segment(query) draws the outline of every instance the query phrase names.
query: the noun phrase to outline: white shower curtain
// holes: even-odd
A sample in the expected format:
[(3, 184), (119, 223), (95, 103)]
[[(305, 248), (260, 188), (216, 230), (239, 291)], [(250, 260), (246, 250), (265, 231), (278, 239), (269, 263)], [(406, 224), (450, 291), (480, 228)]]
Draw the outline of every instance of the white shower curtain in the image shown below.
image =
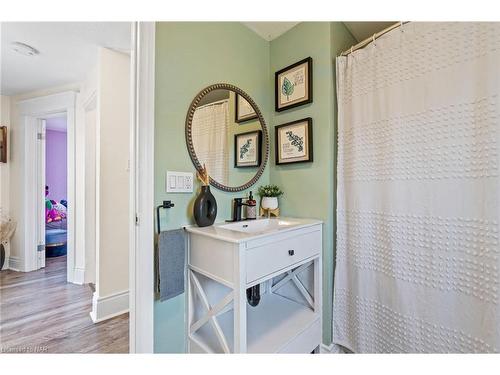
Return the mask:
[(193, 137), (193, 145), (199, 160), (206, 165), (209, 175), (215, 180), (224, 185), (228, 185), (229, 171), (229, 150), (227, 137), (229, 122), (229, 105), (228, 100), (217, 101), (197, 108), (194, 114), (192, 127)]
[(333, 342), (356, 352), (498, 352), (500, 348), (499, 270), (500, 266), (499, 226), (500, 206), (499, 201), (500, 23), (410, 23), (390, 32), (361, 50), (337, 59), (338, 131), (337, 249), (334, 287)]

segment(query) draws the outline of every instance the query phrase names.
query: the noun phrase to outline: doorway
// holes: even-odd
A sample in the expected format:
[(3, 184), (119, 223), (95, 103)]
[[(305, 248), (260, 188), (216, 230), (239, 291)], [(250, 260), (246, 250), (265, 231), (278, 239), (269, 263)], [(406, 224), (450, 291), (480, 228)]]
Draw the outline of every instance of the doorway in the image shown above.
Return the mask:
[(44, 138), (45, 160), (44, 166), (45, 186), (45, 258), (44, 262), (57, 260), (51, 258), (57, 258), (58, 263), (66, 263), (67, 255), (67, 209), (68, 205), (67, 194), (68, 181), (67, 150), (67, 132), (66, 113), (44, 119), (45, 134)]
[[(86, 285), (75, 285), (89, 283), (94, 279), (98, 285), (100, 275), (98, 270), (92, 275), (92, 262), (99, 262), (98, 243), (109, 231), (95, 231), (95, 237), (88, 241), (87, 233), (98, 227), (103, 206), (92, 205), (92, 199), (79, 198), (78, 189), (84, 188), (89, 175), (96, 179), (95, 183), (89, 182), (90, 186), (97, 186), (99, 179), (107, 175), (90, 153), (81, 152), (87, 142), (97, 147), (102, 138), (81, 137), (78, 133), (84, 129), (99, 135), (104, 120), (96, 114), (103, 109), (96, 86), (104, 71), (94, 71), (77, 84), (46, 86), (46, 82), (60, 72), (81, 64), (86, 59), (79, 59), (76, 64), (70, 64), (66, 59), (74, 54), (76, 59), (87, 46), (79, 42), (92, 37), (101, 44), (103, 32), (113, 36), (112, 42), (120, 40), (118, 36), (123, 30), (123, 23), (42, 23), (14, 23), (2, 25), (2, 35), (6, 40), (28, 35), (23, 29), (36, 30), (44, 26), (46, 32), (35, 32), (33, 41), (43, 54), (38, 58), (12, 57), (11, 72), (23, 70), (20, 76), (9, 75), (1, 82), (3, 94), (10, 96), (11, 126), (16, 135), (12, 140), (12, 157), (10, 185), (10, 200), (18, 227), (11, 244), (9, 268), (0, 274), (2, 312), (0, 328), (4, 344), (36, 343), (37, 338), (27, 335), (39, 333), (40, 338), (51, 337), (61, 344), (55, 351), (80, 352), (76, 344), (65, 347), (64, 343), (69, 333), (75, 337), (85, 332), (61, 330), (58, 323), (45, 314), (53, 313), (60, 317), (66, 313), (78, 314), (89, 330), (100, 336), (99, 331), (129, 339), (128, 351), (133, 352), (153, 352), (153, 236), (153, 176), (155, 48), (155, 22), (137, 22), (127, 25), (128, 30), (132, 26), (130, 53), (130, 114), (120, 105), (121, 117), (112, 121), (125, 126), (109, 133), (110, 141), (101, 147), (116, 144), (115, 135), (129, 133), (130, 140), (119, 147), (120, 150), (130, 150), (129, 159), (116, 164), (116, 170), (127, 170), (130, 184), (128, 197), (120, 197), (119, 205), (113, 206), (107, 198), (103, 200), (109, 205), (107, 222), (114, 228), (117, 222), (112, 217), (117, 214), (115, 207), (122, 207), (121, 217), (128, 216), (129, 246), (121, 246), (129, 255), (128, 266), (120, 267), (120, 274), (129, 269), (129, 290), (122, 290), (109, 299), (109, 288), (101, 288), (100, 298)], [(66, 116), (67, 161), (66, 264), (47, 262), (42, 268), (45, 258), (45, 220), (46, 214), (45, 195), (46, 177), (39, 163), (46, 155), (42, 142), (49, 118)], [(48, 50), (39, 44), (43, 41), (37, 36), (50, 34), (67, 38), (77, 33), (82, 35), (78, 44), (65, 42), (64, 56), (46, 64), (42, 64)], [(68, 290), (85, 291), (74, 301), (78, 306), (72, 305), (56, 298), (55, 290), (43, 287), (49, 282), (61, 293), (66, 294)], [(74, 254), (84, 238), (84, 248), (93, 247), (83, 258)], [(113, 311), (121, 312), (120, 308), (128, 303), (129, 314), (124, 314), (108, 319)], [(94, 302), (99, 308), (93, 323), (88, 312), (94, 308)], [(21, 289), (25, 290), (24, 310), (19, 309)], [(117, 102), (109, 90), (104, 97), (112, 104)], [(115, 62), (108, 65), (107, 73), (116, 73)], [(115, 257), (106, 260), (107, 266), (116, 267)], [(95, 223), (86, 216), (93, 215), (88, 206), (95, 208)], [(8, 295), (17, 301), (10, 312)], [(116, 79), (107, 86), (113, 88), (124, 79)], [(93, 118), (91, 129), (79, 125), (82, 121), (90, 123)], [(81, 168), (82, 159), (95, 168)], [(128, 215), (123, 211), (123, 204), (128, 201)], [(26, 247), (37, 250), (24, 256)], [(125, 98), (127, 82), (120, 91)], [(51, 324), (31, 325), (42, 320)], [(78, 49), (78, 54), (68, 51), (69, 47)], [(49, 72), (40, 75), (42, 66)], [(94, 192), (96, 196), (103, 193), (96, 188)], [(44, 313), (35, 311), (34, 307), (43, 309)], [(113, 48), (123, 52), (129, 48)], [(48, 184), (49, 195), (53, 192)], [(77, 265), (88, 266), (86, 270)], [(73, 27), (73, 33), (66, 32)], [(108, 192), (114, 193), (113, 186)]]
[[(19, 124), (24, 127), (24, 151), (25, 163), (21, 167), (25, 181), (23, 194), (24, 198), (24, 230), (21, 234), (22, 246), (24, 255), (20, 270), (24, 272), (34, 271), (44, 267), (47, 253), (46, 246), (46, 231), (50, 230), (49, 246), (54, 245), (54, 249), (50, 249), (49, 255), (66, 253), (66, 278), (68, 282), (75, 283), (75, 255), (75, 193), (76, 189), (75, 178), (75, 130), (76, 92), (69, 91), (56, 94), (24, 100), (17, 103), (19, 114)], [(52, 153), (54, 147), (52, 139), (56, 139), (58, 148), (64, 147), (64, 154)], [(56, 174), (52, 175), (54, 168), (47, 170), (46, 165), (48, 155), (50, 163), (57, 163)], [(52, 180), (54, 197), (51, 197), (50, 184), (47, 184), (47, 172), (50, 179), (57, 177), (58, 181)], [(50, 137), (49, 149), (47, 149), (47, 131)]]
[[(129, 66), (135, 62), (134, 48), (131, 44), (131, 23), (18, 23), (2, 26), (2, 31), (8, 41), (21, 38), (39, 49), (40, 55), (31, 59), (11, 54), (18, 64), (2, 59), (7, 71), (14, 75), (22, 62), (24, 74), (2, 86), (2, 90), (9, 90), (13, 134), (11, 170), (13, 174), (10, 201), (15, 200), (14, 215), (19, 224), (12, 241), (13, 256), (8, 269), (0, 275), (2, 284), (0, 325), (2, 340), (7, 337), (9, 345), (26, 343), (27, 338), (41, 344), (44, 337), (55, 338), (47, 352), (60, 352), (64, 346), (56, 343), (65, 341), (68, 334), (50, 322), (52, 318), (67, 322), (80, 321), (71, 334), (77, 336), (86, 332), (100, 332), (100, 340), (115, 342), (120, 337), (120, 345), (103, 349), (116, 352), (128, 351), (129, 329), (129, 241), (133, 214), (129, 211), (129, 180), (135, 178), (130, 170), (132, 137), (131, 130), (132, 113), (131, 82), (135, 71)], [(53, 55), (49, 45), (70, 48), (78, 44), (78, 57), (66, 50), (63, 57)], [(56, 84), (63, 69), (70, 71), (75, 65), (75, 80), (67, 84)], [(86, 352), (86, 346), (78, 347), (75, 339), (72, 352)], [(64, 60), (64, 69), (52, 68)], [(25, 307), (16, 310), (13, 300)], [(65, 39), (79, 37), (71, 43)], [(87, 52), (86, 59), (77, 58)]]
[[(21, 270), (25, 272), (35, 271), (44, 267), (47, 255), (46, 242), (47, 229), (49, 236), (49, 256), (57, 254), (66, 256), (66, 276), (67, 282), (75, 283), (75, 254), (75, 130), (76, 92), (70, 91), (21, 101), (17, 104), (20, 114), (19, 123), (24, 126), (24, 150), (25, 162), (22, 167), (25, 181), (24, 188), (24, 207), (25, 229), (22, 234), (24, 258)], [(47, 149), (47, 133), (51, 139)], [(47, 171), (47, 160), (52, 164)], [(48, 176), (53, 189), (47, 183)]]

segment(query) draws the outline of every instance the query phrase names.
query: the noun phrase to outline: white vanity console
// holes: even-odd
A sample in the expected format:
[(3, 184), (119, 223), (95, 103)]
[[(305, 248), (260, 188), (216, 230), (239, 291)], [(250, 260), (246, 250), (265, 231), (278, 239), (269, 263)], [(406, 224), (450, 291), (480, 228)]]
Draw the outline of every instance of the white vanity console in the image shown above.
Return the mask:
[[(322, 222), (309, 219), (276, 218), (216, 224), (208, 227), (187, 227), (188, 237), (187, 304), (187, 322), (188, 352), (195, 353), (309, 353), (318, 349), (321, 342), (322, 280)], [(246, 289), (260, 284), (261, 303), (254, 307), (247, 303)]]

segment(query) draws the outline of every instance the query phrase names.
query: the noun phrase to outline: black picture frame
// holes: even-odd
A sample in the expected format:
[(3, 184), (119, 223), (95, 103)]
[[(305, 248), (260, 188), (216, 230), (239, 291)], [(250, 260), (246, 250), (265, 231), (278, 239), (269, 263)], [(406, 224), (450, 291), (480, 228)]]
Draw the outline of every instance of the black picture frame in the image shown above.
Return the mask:
[[(262, 156), (262, 130), (256, 130), (247, 132), (234, 135), (234, 168), (253, 168), (261, 166)], [(257, 134), (257, 157), (255, 164), (251, 164), (239, 165), (238, 162), (238, 137), (251, 135), (249, 134)]]
[[(258, 115), (254, 109), (254, 115), (253, 115), (246, 117), (240, 117), (239, 110), (239, 98), (241, 97), (246, 100), (246, 99), (237, 93), (235, 95), (235, 122), (239, 124), (242, 123), (253, 120), (258, 119)], [(252, 105), (249, 102), (250, 106)]]
[[(304, 105), (313, 102), (313, 61), (311, 57), (308, 57), (284, 68), (280, 70), (275, 73), (275, 111), (278, 112)], [(306, 99), (293, 103), (288, 105), (280, 106), (279, 100), (280, 96), (279, 79), (280, 75), (284, 74), (289, 71), (303, 64), (307, 64), (307, 74), (306, 91), (308, 94)]]
[[(275, 164), (278, 165), (294, 164), (298, 163), (313, 162), (313, 137), (312, 118), (308, 117), (302, 119), (282, 124), (275, 127)], [(280, 137), (279, 136), (280, 131), (283, 129), (301, 123), (305, 123), (306, 128), (307, 140), (307, 157), (303, 157), (299, 160), (283, 161), (280, 155), (281, 148), (279, 142)]]

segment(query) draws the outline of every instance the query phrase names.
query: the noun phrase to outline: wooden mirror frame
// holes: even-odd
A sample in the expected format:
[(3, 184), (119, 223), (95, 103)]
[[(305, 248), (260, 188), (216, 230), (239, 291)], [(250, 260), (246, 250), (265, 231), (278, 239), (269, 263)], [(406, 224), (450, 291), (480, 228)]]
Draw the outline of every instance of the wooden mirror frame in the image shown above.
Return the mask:
[(186, 117), (185, 126), (185, 135), (188, 151), (191, 159), (197, 171), (202, 171), (202, 166), (196, 155), (194, 148), (192, 137), (192, 122), (194, 114), (199, 103), (205, 95), (212, 91), (221, 89), (233, 91), (246, 99), (254, 109), (260, 122), (262, 129), (262, 149), (264, 152), (260, 166), (253, 178), (245, 184), (235, 187), (226, 186), (214, 180), (210, 176), (210, 184), (215, 187), (223, 191), (232, 192), (237, 192), (245, 190), (249, 188), (256, 183), (263, 173), (268, 161), (269, 153), (269, 137), (266, 124), (262, 114), (259, 108), (250, 96), (245, 92), (239, 88), (233, 85), (224, 83), (217, 83), (209, 86), (201, 90), (195, 97), (191, 103)]

